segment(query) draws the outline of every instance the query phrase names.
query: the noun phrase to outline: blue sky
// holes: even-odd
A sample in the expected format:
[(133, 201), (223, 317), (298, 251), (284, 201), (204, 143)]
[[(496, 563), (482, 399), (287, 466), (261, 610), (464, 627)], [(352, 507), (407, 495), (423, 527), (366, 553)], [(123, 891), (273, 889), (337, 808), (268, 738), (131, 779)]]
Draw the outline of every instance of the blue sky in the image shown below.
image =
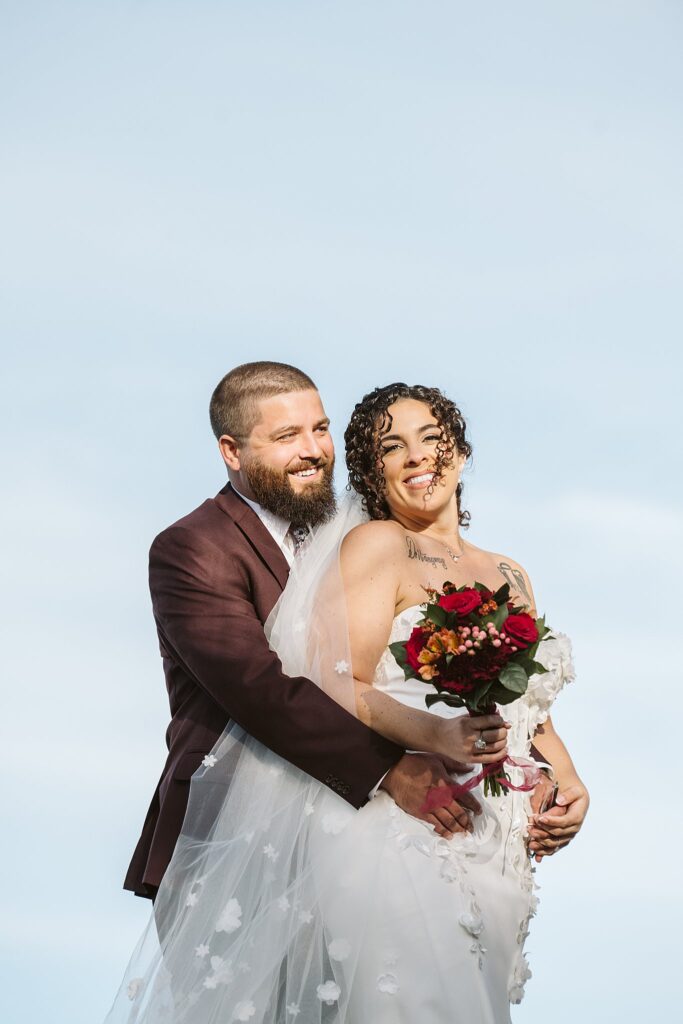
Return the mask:
[(557, 704), (556, 721), (593, 793), (592, 816), (574, 847), (539, 868), (541, 907), (528, 944), (534, 976), (515, 1024), (570, 1024), (580, 1015), (635, 1022), (673, 1007), (681, 896), (674, 869), (683, 836), (674, 816), (678, 699), (683, 678), (666, 640), (676, 620), (682, 537), (679, 408), (683, 213), (680, 122), (682, 10), (676, 2), (464, 3), (131, 0), (51, 4), (30, 1), (0, 9), (2, 286), (3, 576), (3, 812), (2, 1019), (10, 1024), (90, 1024), (103, 1018), (148, 908), (119, 887), (163, 761), (167, 707), (146, 586), (146, 553), (153, 534), (223, 486), (224, 476), (207, 423), (209, 392), (229, 367), (252, 358), (276, 358), (302, 365), (318, 382), (339, 439), (353, 403), (369, 388), (398, 379), (440, 385), (463, 407), (475, 449), (465, 488), (473, 542), (511, 555), (527, 567), (548, 619), (574, 637), (579, 679)]

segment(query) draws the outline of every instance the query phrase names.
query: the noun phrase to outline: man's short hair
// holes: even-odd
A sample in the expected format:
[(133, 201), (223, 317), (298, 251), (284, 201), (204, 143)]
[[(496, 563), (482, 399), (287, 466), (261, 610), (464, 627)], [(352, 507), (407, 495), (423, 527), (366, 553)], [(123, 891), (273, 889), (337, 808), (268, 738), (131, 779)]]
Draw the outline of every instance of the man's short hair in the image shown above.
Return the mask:
[(210, 401), (210, 420), (216, 438), (227, 435), (246, 441), (258, 420), (257, 402), (275, 395), (291, 392), (317, 389), (313, 381), (302, 371), (288, 364), (266, 361), (244, 363), (228, 372), (215, 388)]

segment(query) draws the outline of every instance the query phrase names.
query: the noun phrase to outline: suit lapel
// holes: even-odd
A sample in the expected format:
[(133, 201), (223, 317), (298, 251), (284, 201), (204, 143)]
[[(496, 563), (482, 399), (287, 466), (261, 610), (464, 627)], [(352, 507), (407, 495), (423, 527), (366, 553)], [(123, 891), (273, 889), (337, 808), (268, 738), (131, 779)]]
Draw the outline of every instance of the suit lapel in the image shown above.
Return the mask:
[(285, 556), (272, 536), (253, 509), (237, 495), (229, 483), (215, 498), (216, 503), (235, 523), (277, 581), (283, 590), (286, 585), (289, 573), (289, 565)]

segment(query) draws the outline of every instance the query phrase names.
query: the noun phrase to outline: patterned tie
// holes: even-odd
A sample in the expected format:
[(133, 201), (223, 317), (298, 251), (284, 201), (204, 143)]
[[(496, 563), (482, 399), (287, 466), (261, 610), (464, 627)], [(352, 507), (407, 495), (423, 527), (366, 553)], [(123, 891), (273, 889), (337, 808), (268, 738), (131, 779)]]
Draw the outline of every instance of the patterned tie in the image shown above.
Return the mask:
[(294, 555), (298, 555), (309, 533), (308, 527), (291, 524), (288, 533), (291, 538), (293, 547)]

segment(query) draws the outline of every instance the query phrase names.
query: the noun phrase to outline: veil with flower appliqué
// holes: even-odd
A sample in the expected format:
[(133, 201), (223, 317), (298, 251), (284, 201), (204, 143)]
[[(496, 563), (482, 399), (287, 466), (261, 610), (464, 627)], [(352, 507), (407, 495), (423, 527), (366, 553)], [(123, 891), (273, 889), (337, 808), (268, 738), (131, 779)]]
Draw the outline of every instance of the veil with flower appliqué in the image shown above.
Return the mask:
[[(349, 999), (379, 866), (387, 828), (369, 822), (363, 833), (365, 869), (346, 878), (343, 833), (357, 812), (340, 797), (263, 746), (235, 723), (230, 724), (192, 780), (186, 817), (173, 857), (159, 889), (151, 918), (129, 964), (106, 1024), (204, 1024), (211, 1022), (248, 1021), (257, 1024), (302, 1020), (309, 1024), (349, 1021)], [(293, 567), (288, 584), (266, 625), (266, 633), (287, 674), (308, 676), (351, 714), (356, 713), (344, 594), (339, 566), (340, 543), (349, 531), (368, 519), (358, 496), (346, 494), (334, 519), (318, 529)], [(353, 885), (353, 909), (346, 913), (343, 889)]]

